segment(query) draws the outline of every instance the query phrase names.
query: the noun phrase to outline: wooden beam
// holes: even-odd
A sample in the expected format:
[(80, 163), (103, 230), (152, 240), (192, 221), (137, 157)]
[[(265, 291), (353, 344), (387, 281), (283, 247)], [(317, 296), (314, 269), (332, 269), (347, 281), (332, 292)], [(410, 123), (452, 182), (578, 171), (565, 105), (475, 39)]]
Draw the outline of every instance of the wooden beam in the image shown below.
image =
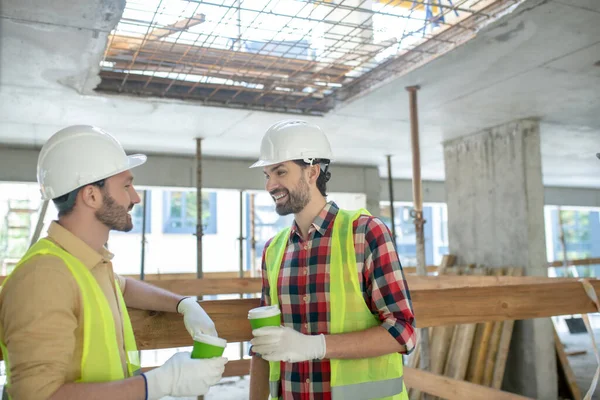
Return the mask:
[[(446, 377), (416, 369), (408, 367), (404, 367), (404, 377), (407, 387), (418, 389), (427, 393), (451, 400), (462, 400), (466, 399), (473, 400), (524, 400), (528, 399), (527, 397), (505, 392)], [(249, 374), (250, 368), (250, 360), (248, 359), (230, 361), (226, 364), (224, 377), (244, 376)], [(146, 372), (157, 367), (146, 367), (141, 370)]]
[(178, 294), (195, 296), (208, 295), (231, 294), (253, 294), (261, 292), (262, 282), (262, 278), (231, 278), (227, 279), (221, 278), (215, 279), (190, 279), (168, 280), (157, 280), (147, 282), (151, 284), (173, 292)]
[[(137, 310), (130, 310), (130, 316), (139, 350), (192, 346), (193, 342), (183, 323), (182, 316), (175, 313), (152, 312)], [(251, 339), (251, 328), (247, 319), (248, 310), (259, 306), (260, 299), (237, 299), (231, 300), (203, 301), (199, 302), (214, 321), (219, 335), (229, 342), (243, 342)]]
[(147, 36), (147, 41), (155, 41), (168, 36), (174, 33), (187, 30), (191, 27), (201, 24), (205, 22), (205, 15), (202, 13), (198, 13), (193, 16), (189, 18), (185, 18), (174, 23), (175, 24), (168, 25), (162, 28), (154, 28)]
[[(597, 310), (579, 282), (557, 282), (553, 283), (424, 290), (411, 290), (412, 298), (418, 327), (479, 323), (487, 321), (514, 320), (593, 312)], [(140, 350), (192, 346), (192, 341), (184, 326), (181, 315), (174, 313), (153, 312), (137, 310), (130, 310), (130, 315)], [(247, 319), (247, 314), (250, 309), (259, 306), (260, 299), (238, 299), (232, 300), (202, 301), (201, 305), (215, 322), (219, 335), (230, 342), (241, 342), (251, 339), (251, 329)], [(600, 280), (589, 280), (597, 292), (600, 288)]]
[[(565, 281), (541, 284), (525, 284), (498, 286), (421, 290), (411, 290), (414, 311), (416, 318), (417, 326), (435, 326), (453, 324), (476, 323), (491, 321), (529, 319), (572, 314), (593, 312), (597, 311), (593, 302), (586, 295), (582, 285), (578, 282)], [(597, 292), (600, 288), (600, 281), (596, 279), (589, 281)]]
[[(418, 327), (476, 323), (501, 320), (513, 320), (573, 314), (595, 311), (594, 305), (584, 292), (581, 284), (574, 282), (559, 282), (542, 285), (536, 284), (430, 290), (415, 290), (411, 292)], [(180, 315), (173, 313), (159, 313), (136, 310), (131, 310), (130, 314), (140, 349), (151, 349), (184, 346), (191, 346), (191, 340), (183, 325)], [(259, 305), (259, 299), (237, 299), (232, 300), (204, 301), (200, 303), (215, 322), (220, 336), (231, 342), (248, 341), (251, 337), (251, 330), (247, 320), (248, 310)], [(591, 280), (592, 284), (598, 292), (600, 288), (600, 280)]]
[[(184, 295), (195, 295), (197, 292), (187, 292), (190, 287), (197, 291), (208, 290), (212, 292), (207, 294), (226, 294), (231, 292), (215, 293), (222, 283), (227, 290), (237, 286), (247, 291), (243, 293), (255, 293), (250, 290), (256, 290), (255, 294), (261, 291), (257, 284), (259, 278), (251, 278), (251, 273), (246, 271), (244, 279), (239, 278), (239, 272), (216, 272), (205, 273), (202, 282), (187, 282), (196, 280), (196, 273), (155, 274), (145, 274), (145, 281), (168, 289)], [(562, 282), (577, 282), (577, 278), (556, 278), (529, 276), (524, 277), (508, 276), (447, 275), (439, 276), (428, 276), (406, 275), (410, 291), (417, 290), (440, 289), (467, 287), (478, 287), (529, 284), (540, 284)], [(125, 277), (139, 280), (139, 275), (122, 275)], [(0, 276), (0, 285), (6, 277)], [(234, 281), (229, 284), (225, 281)], [(240, 293), (236, 291), (230, 293)], [(247, 280), (246, 284), (243, 280)]]
[[(145, 274), (145, 281), (172, 280), (185, 280), (196, 279), (197, 277), (196, 272), (192, 273), (182, 273), (150, 274)], [(239, 271), (226, 271), (222, 272), (205, 272), (202, 279), (220, 279), (239, 278)], [(244, 271), (244, 278), (253, 278), (251, 271)], [(126, 274), (121, 276), (133, 278), (134, 279), (139, 279), (139, 274), (131, 275)]]
[[(196, 279), (196, 273), (165, 273), (163, 274), (149, 274), (145, 276), (145, 281), (184, 279)], [(205, 273), (204, 279), (236, 278), (240, 275), (238, 271), (227, 271), (225, 272), (215, 272)], [(570, 260), (567, 265), (581, 266), (600, 264), (600, 258), (588, 258), (590, 259)], [(454, 278), (465, 279), (464, 282), (470, 285), (475, 285), (478, 277), (466, 276), (454, 277)], [(403, 271), (408, 275), (409, 282), (413, 278), (410, 274), (416, 273), (416, 267), (403, 267)], [(549, 267), (562, 267), (562, 262), (558, 261), (546, 264)], [(427, 266), (427, 271), (432, 273), (438, 271), (438, 266)], [(507, 279), (502, 279), (498, 281), (501, 284), (511, 282), (510, 277), (502, 277)], [(546, 277), (525, 277), (533, 281), (538, 280), (543, 281)], [(125, 274), (124, 276), (139, 279), (139, 275), (129, 275)], [(245, 277), (252, 277), (252, 272), (246, 271)], [(6, 277), (0, 276), (0, 285)], [(570, 279), (568, 278), (551, 278), (554, 279)], [(254, 274), (259, 274), (259, 272), (254, 272)], [(437, 277), (427, 277), (430, 278), (439, 278)], [(443, 288), (441, 285), (439, 288)]]
[[(585, 258), (587, 259), (569, 260), (568, 259), (567, 266), (583, 266), (600, 264), (600, 258)], [(564, 265), (563, 261), (556, 261), (548, 263), (548, 267), (556, 267), (554, 268), (564, 267)]]
[(429, 276), (425, 277), (408, 275), (406, 278), (410, 292), (418, 290), (445, 289), (473, 287), (485, 287), (530, 284), (550, 284), (560, 282), (577, 282), (577, 278), (556, 278), (529, 276), (524, 277), (520, 276), (490, 276), (468, 275), (457, 275)]
[[(494, 399), (495, 400), (524, 400), (529, 398), (509, 393), (438, 375), (413, 368), (404, 367), (404, 378), (407, 386), (411, 388), (416, 388), (422, 391), (451, 400), (455, 399), (484, 400)], [(226, 364), (224, 377), (244, 376), (249, 374), (250, 368), (250, 360), (248, 359), (230, 361)], [(147, 367), (142, 369), (143, 373), (157, 367)]]
[(491, 399), (498, 400), (524, 400), (529, 398), (522, 396), (506, 392), (443, 376), (417, 369), (406, 367), (404, 369), (404, 378), (407, 387), (413, 388), (429, 394), (450, 400), (462, 400), (466, 399), (473, 400), (487, 400)]
[[(504, 320), (515, 320), (584, 313), (596, 311), (594, 304), (588, 297), (580, 283), (568, 281), (542, 284), (525, 284), (497, 286), (421, 290), (411, 290), (412, 299), (418, 327), (465, 324)], [(191, 340), (183, 325), (180, 314), (131, 310), (130, 314), (140, 349), (153, 349), (183, 346), (191, 346)], [(259, 305), (260, 299), (237, 299), (233, 300), (204, 301), (200, 303), (215, 322), (220, 336), (231, 342), (248, 341), (252, 335), (247, 319), (248, 310)], [(597, 292), (600, 288), (600, 280), (589, 280)]]

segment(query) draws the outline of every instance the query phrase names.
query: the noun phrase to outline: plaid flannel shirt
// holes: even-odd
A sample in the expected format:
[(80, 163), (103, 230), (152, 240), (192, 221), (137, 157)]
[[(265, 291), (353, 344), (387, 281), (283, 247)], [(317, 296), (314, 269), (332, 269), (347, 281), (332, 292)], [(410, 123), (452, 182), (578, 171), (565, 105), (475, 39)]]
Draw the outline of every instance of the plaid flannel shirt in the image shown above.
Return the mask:
[[(292, 226), (288, 245), (285, 252), (279, 276), (278, 294), (284, 325), (308, 335), (329, 334), (329, 265), (331, 238), (333, 223), (339, 209), (335, 203), (329, 201), (309, 229), (308, 240), (304, 241), (295, 222)], [(354, 222), (354, 239), (358, 274), (365, 302), (374, 314), (378, 316), (383, 327), (401, 344), (406, 346), (407, 354), (413, 350), (416, 343), (415, 323), (409, 291), (389, 229), (379, 218), (363, 215)], [(281, 379), (282, 383), (281, 392), (284, 400), (330, 400), (330, 361), (326, 359), (294, 363), (282, 363)], [(263, 251), (262, 271), (263, 285), (261, 305), (270, 305), (270, 290)], [(265, 246), (265, 251), (270, 243), (270, 239)]]

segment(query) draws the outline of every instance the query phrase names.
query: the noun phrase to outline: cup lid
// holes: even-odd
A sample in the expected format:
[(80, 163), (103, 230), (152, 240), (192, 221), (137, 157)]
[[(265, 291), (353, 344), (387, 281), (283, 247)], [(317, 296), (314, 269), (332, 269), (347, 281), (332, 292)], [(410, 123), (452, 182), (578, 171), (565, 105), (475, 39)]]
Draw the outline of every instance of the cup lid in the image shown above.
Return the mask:
[(200, 333), (198, 333), (194, 335), (193, 340), (199, 342), (200, 342), (211, 345), (225, 348), (228, 342), (224, 339), (209, 335)]
[(280, 315), (280, 311), (278, 306), (273, 305), (271, 306), (265, 306), (259, 307), (249, 310), (248, 315), (248, 319), (256, 319), (270, 317)]

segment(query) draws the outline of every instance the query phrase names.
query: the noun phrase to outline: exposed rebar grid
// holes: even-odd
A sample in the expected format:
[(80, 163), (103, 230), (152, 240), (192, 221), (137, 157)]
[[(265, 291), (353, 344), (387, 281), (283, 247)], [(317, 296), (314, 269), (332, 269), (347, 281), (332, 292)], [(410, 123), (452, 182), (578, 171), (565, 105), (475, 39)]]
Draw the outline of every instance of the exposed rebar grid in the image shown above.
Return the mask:
[(299, 0), (129, 0), (118, 25), (109, 37), (108, 46), (100, 65), (101, 82), (96, 90), (151, 96), (196, 100), (212, 105), (320, 115), (332, 109), (337, 101), (346, 100), (419, 66), (463, 43), (474, 36), (477, 30), (523, 0)]

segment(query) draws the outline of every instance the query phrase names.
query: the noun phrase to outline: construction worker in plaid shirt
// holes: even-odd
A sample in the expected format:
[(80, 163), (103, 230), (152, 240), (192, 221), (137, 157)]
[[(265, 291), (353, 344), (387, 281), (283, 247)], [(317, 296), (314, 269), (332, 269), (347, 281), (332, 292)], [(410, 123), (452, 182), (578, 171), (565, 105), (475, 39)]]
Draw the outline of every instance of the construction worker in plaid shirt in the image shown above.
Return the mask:
[(272, 195), (278, 215), (294, 214), (294, 223), (266, 243), (262, 261), (263, 285), (261, 306), (279, 306), (281, 313), (281, 326), (260, 328), (253, 331), (250, 400), (282, 399), (297, 400), (409, 399), (403, 380), (403, 355), (412, 352), (416, 341), (415, 322), (408, 288), (389, 228), (379, 219), (372, 216), (365, 210), (347, 211), (326, 200), (326, 184), (332, 175), (328, 170), (332, 155), (328, 138), (318, 126), (300, 120), (286, 120), (271, 126), (262, 139), (260, 159), (250, 167), (262, 167), (266, 178), (266, 190)]

